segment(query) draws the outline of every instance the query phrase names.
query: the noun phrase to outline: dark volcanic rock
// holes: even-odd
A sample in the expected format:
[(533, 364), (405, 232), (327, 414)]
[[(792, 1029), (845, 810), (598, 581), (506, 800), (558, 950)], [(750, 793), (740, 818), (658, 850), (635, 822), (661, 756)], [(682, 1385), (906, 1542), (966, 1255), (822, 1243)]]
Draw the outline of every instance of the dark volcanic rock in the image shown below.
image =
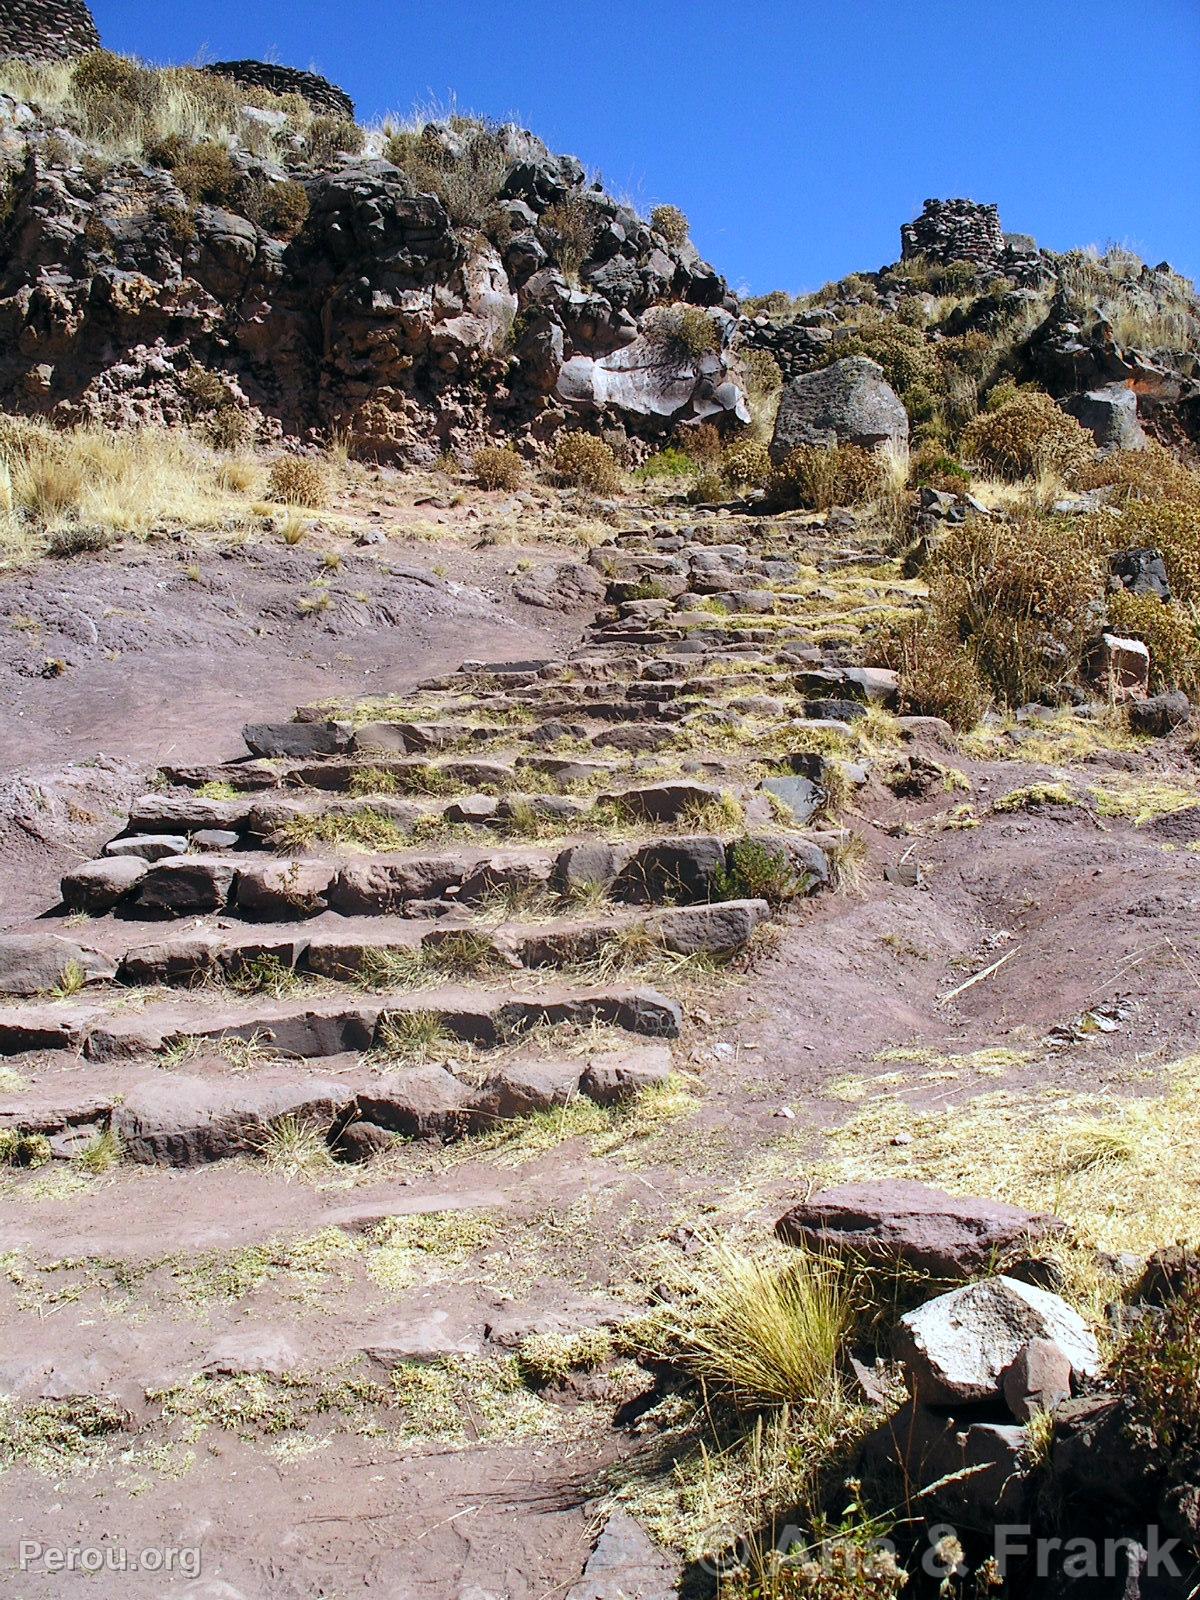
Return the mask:
[(910, 1180), (890, 1180), (837, 1187), (820, 1193), (785, 1213), (776, 1224), (776, 1232), (789, 1242), (842, 1256), (895, 1260), (943, 1279), (962, 1278), (987, 1269), (1005, 1256), (1041, 1238), (1064, 1231), (1064, 1225), (1053, 1217), (1032, 1214), (997, 1201), (956, 1197)]

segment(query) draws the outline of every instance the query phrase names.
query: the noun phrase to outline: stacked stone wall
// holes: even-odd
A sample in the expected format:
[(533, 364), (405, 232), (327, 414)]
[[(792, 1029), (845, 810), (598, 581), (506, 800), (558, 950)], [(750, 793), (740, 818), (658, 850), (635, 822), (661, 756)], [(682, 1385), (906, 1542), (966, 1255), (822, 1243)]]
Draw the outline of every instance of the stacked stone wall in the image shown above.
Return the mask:
[(68, 59), (100, 48), (100, 38), (88, 6), (81, 0), (0, 0), (0, 56), (16, 56), (34, 59)]
[(982, 268), (997, 265), (1006, 249), (997, 206), (983, 205), (964, 199), (937, 200), (927, 198), (920, 217), (901, 227), (901, 259), (922, 256), (943, 264), (955, 261), (967, 261)]
[(300, 94), (317, 113), (353, 120), (355, 116), (355, 104), (346, 93), (320, 75), (274, 64), (248, 60), (213, 63), (203, 70), (230, 79), (244, 87), (263, 89), (275, 95)]

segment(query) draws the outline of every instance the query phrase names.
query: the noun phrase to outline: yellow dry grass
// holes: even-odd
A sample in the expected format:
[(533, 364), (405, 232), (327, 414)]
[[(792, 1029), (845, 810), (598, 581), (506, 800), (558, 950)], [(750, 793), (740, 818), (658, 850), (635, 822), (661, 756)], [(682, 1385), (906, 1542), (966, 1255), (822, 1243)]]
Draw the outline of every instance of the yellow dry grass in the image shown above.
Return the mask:
[(144, 429), (121, 433), (93, 425), (59, 432), (45, 424), (3, 417), (0, 436), (0, 566), (11, 565), (42, 553), (45, 534), (61, 528), (94, 526), (113, 533), (143, 535), (154, 528), (172, 525), (192, 529), (249, 527), (253, 516), (227, 471), (229, 463), (181, 431)]

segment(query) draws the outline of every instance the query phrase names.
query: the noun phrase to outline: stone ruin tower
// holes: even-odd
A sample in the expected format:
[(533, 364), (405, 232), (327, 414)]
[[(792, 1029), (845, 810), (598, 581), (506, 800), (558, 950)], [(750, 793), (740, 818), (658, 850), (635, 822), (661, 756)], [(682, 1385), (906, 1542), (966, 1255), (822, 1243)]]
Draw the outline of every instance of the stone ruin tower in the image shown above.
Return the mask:
[(923, 256), (944, 265), (957, 261), (967, 261), (981, 268), (996, 268), (1005, 254), (1006, 242), (996, 205), (983, 205), (964, 199), (926, 199), (920, 217), (901, 226), (901, 259)]
[(85, 0), (0, 0), (0, 56), (17, 56), (32, 59), (69, 59), (100, 48), (100, 39), (95, 23)]

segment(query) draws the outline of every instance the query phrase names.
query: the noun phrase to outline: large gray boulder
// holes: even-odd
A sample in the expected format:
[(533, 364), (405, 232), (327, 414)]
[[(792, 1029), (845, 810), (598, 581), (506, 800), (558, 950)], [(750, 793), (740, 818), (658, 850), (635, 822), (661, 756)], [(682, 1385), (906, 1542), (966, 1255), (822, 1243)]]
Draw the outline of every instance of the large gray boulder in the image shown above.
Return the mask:
[(820, 370), (798, 376), (787, 385), (782, 396), (770, 450), (773, 462), (780, 463), (794, 450), (803, 445), (829, 446), (848, 443), (870, 448), (908, 443), (909, 427), (906, 410), (878, 364), (866, 357), (855, 356), (842, 359)]
[(1122, 383), (1114, 383), (1060, 399), (1059, 405), (1093, 434), (1097, 444), (1103, 449), (1140, 450), (1146, 447), (1147, 439), (1139, 421), (1136, 393)]
[(923, 1405), (950, 1406), (988, 1401), (1000, 1395), (1003, 1375), (1032, 1339), (1048, 1340), (1060, 1348), (1076, 1376), (1094, 1376), (1100, 1364), (1097, 1341), (1081, 1317), (1060, 1297), (1026, 1283), (1002, 1276), (975, 1282), (929, 1301), (900, 1319), (894, 1342), (896, 1356), (906, 1365), (912, 1395)]

